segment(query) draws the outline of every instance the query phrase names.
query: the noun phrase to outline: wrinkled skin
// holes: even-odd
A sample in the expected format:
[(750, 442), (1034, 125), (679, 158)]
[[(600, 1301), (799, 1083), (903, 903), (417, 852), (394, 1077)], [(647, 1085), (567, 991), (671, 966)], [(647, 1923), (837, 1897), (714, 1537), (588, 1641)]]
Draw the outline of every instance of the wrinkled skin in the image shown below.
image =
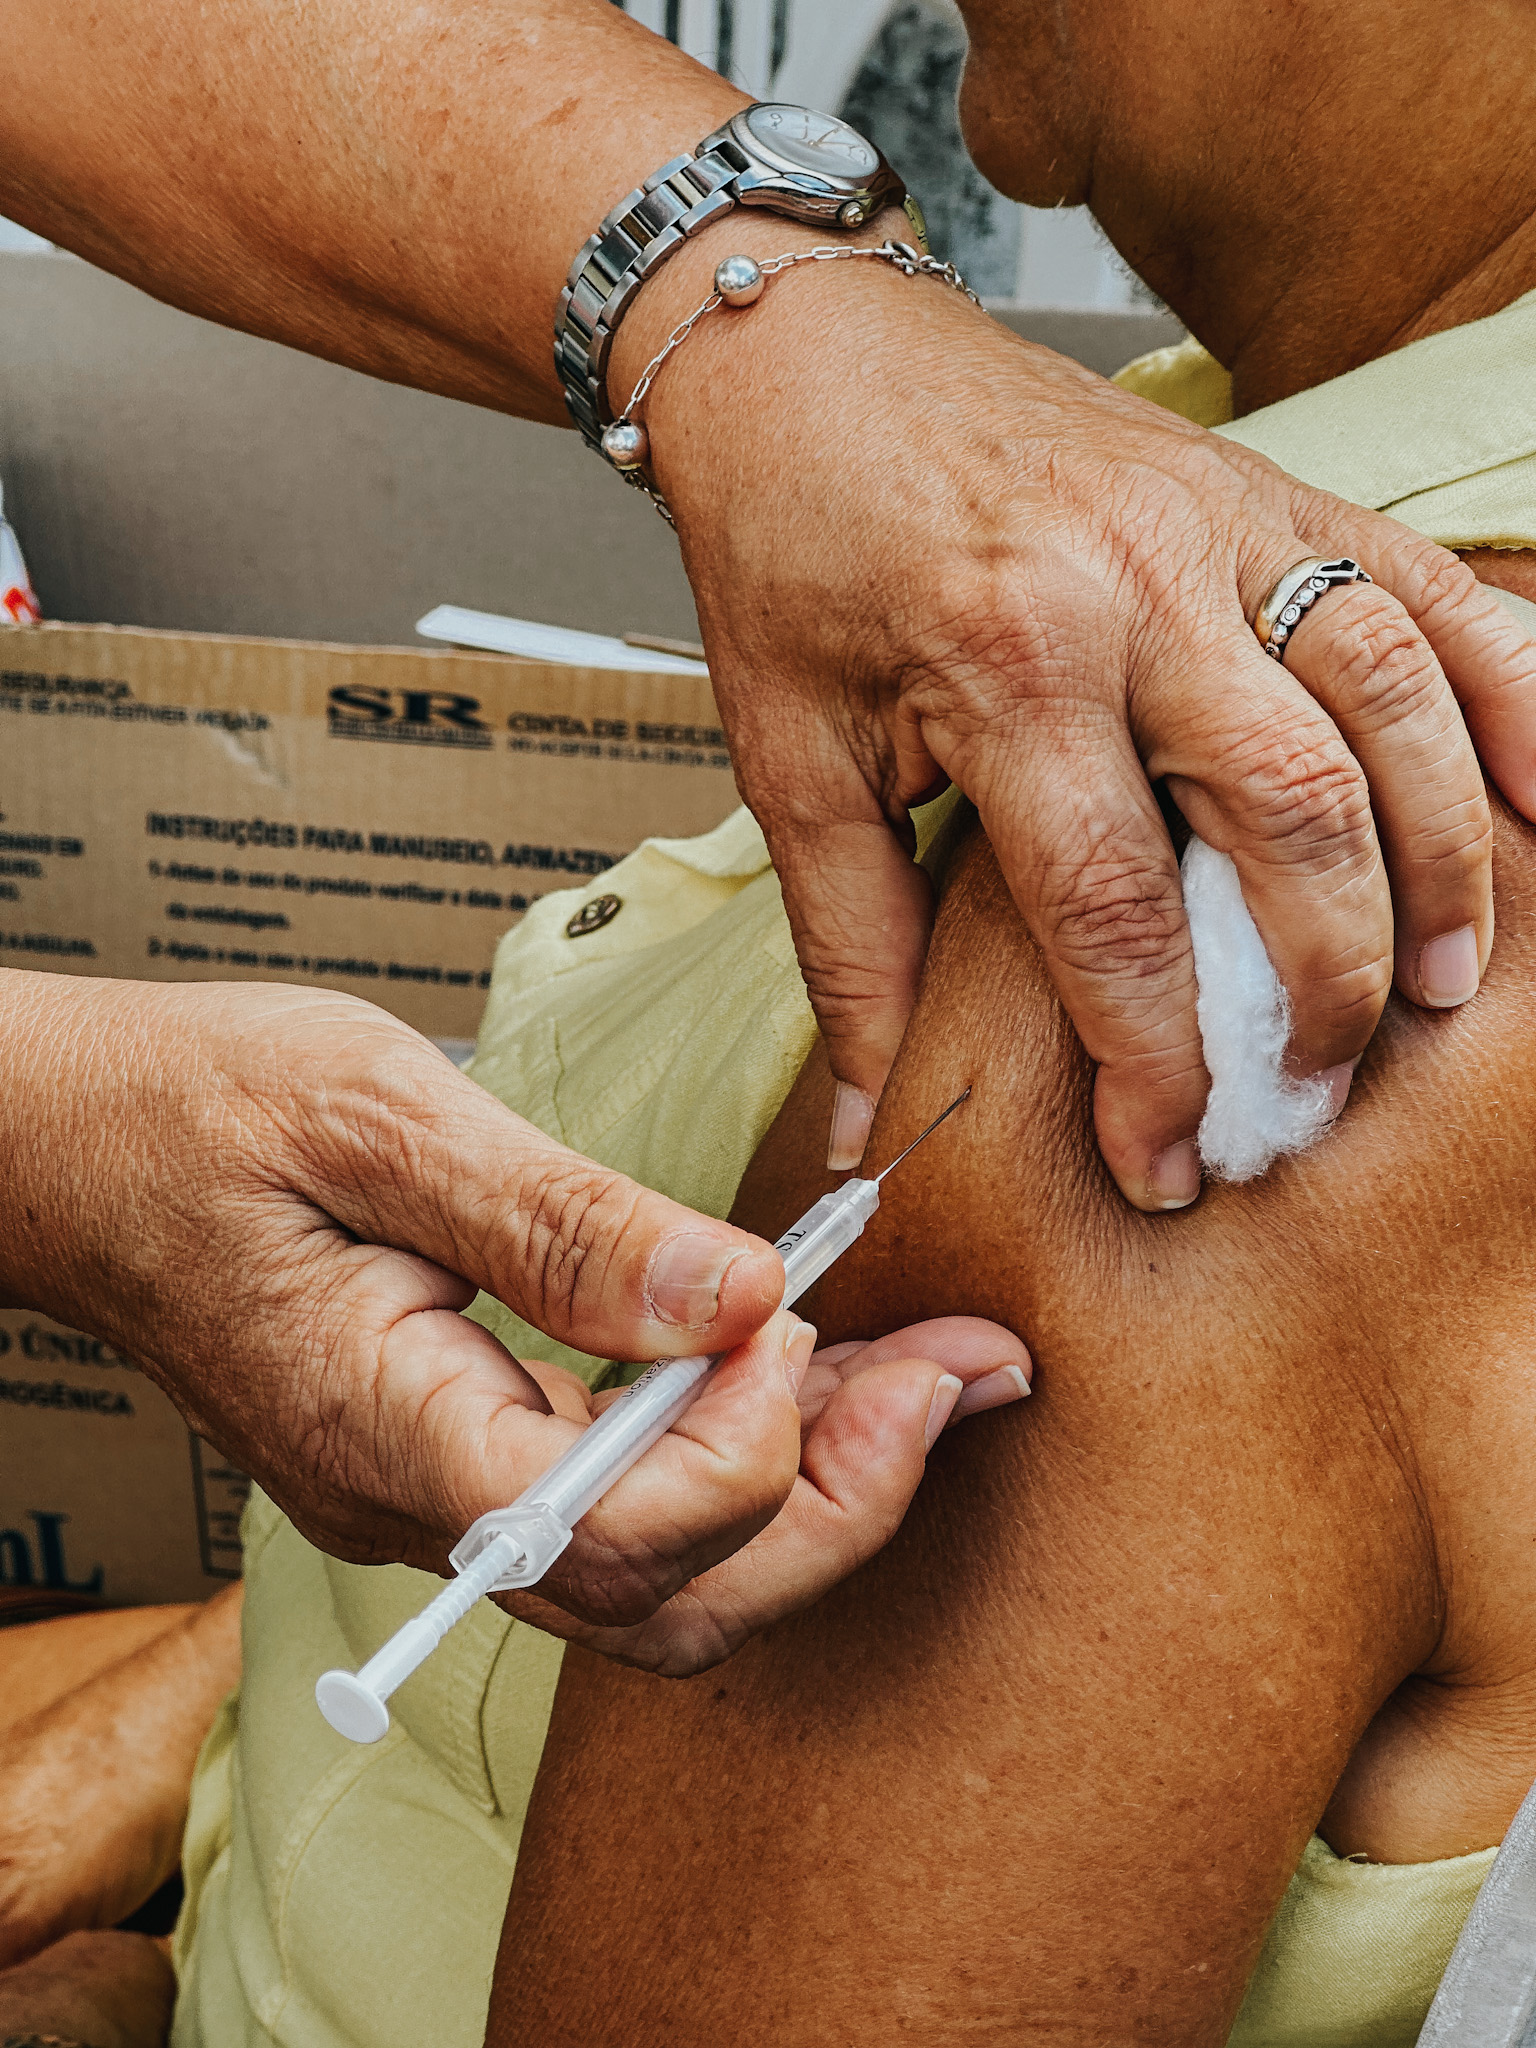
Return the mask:
[[(1164, 775), (1203, 834), (1230, 850), (1293, 1001), (1297, 1067), (1334, 1071), (1363, 1049), (1392, 980), (1410, 999), (1455, 1004), (1473, 988), (1491, 943), (1488, 820), (1471, 742), (1514, 805), (1536, 811), (1536, 652), (1447, 555), (1371, 514), (1341, 506), (1008, 334), (943, 287), (871, 263), (804, 266), (743, 317), (717, 317), (666, 367), (648, 411), (658, 479), (672, 501), (742, 785), (765, 825), (837, 1082), (830, 1163), (854, 1164), (909, 1013), (928, 939), (928, 884), (909, 862), (906, 805), (949, 774), (978, 802), (1011, 892), (1096, 1067), (1097, 1138), (1122, 1193), (1141, 1209), (1187, 1205), (1199, 1187), (1192, 1140), (1206, 1089), (1176, 867), (1148, 780)], [(448, 1538), (565, 1432), (534, 1382), (453, 1313), (482, 1284), (554, 1334), (621, 1358), (742, 1346), (715, 1394), (738, 1390), (723, 1478), (664, 1541), (649, 1601), (759, 1527), (795, 1486), (797, 1431), (767, 1250), (568, 1154), (481, 1099), (376, 1013), (267, 989), (106, 991), (4, 978), (0, 1285), (139, 1355), (197, 1424), (256, 1473), (310, 1535), (342, 1555), (439, 1561)], [(548, 337), (569, 258), (618, 195), (728, 117), (742, 96), (600, 0), (362, 0), (344, 9), (250, 0), (105, 1), (85, 13), (14, 0), (0, 119), (0, 209), (176, 304), (380, 375), (547, 421), (564, 417)], [(1145, 123), (1115, 156), (1116, 36), (1178, 68), (1204, 17), (1021, 8), (978, 8), (969, 120), (982, 159), (1005, 184), (1058, 176), (1121, 233)], [(702, 233), (639, 295), (610, 375), (621, 395), (726, 252), (806, 247), (811, 231), (745, 212)], [(1320, 603), (1286, 671), (1264, 660), (1245, 621), (1277, 574), (1303, 553), (1355, 552), (1378, 581)], [(1178, 278), (1211, 254), (1211, 224), (1188, 205), (1210, 110), (1161, 73), (1155, 103), (1189, 154), (1153, 163), (1151, 217)], [(1425, 233), (1393, 249), (1394, 293), (1431, 283), (1455, 307), (1508, 282), (1504, 217), (1471, 255)], [(1288, 133), (1280, 157), (1397, 238), (1407, 211), (1361, 158), (1316, 162)], [(1293, 244), (1262, 265), (1243, 236), (1239, 344), (1301, 267)], [(1467, 124), (1455, 205), (1495, 204), (1489, 137)], [(1241, 389), (1265, 396), (1284, 384), (1234, 348)], [(1413, 192), (1436, 223), (1456, 212), (1423, 178)], [(1519, 206), (1525, 171), (1505, 162), (1499, 207)], [(1425, 964), (1448, 939), (1460, 964), (1447, 982)], [(604, 1593), (566, 1585), (573, 1612)], [(661, 1267), (687, 1237), (686, 1272)]]
[(775, 1306), (784, 1285), (778, 1257), (739, 1228), (703, 1220), (552, 1143), (459, 1073), (419, 1034), (355, 998), (291, 989), (170, 989), (20, 975), (7, 978), (13, 1049), (34, 1052), (27, 1117), (5, 1131), (0, 1166), (23, 1224), (0, 1247), (0, 1294), (98, 1331), (178, 1397), (191, 1422), (268, 1488), (306, 1535), (336, 1556), (447, 1569), (447, 1552), (477, 1516), (514, 1498), (569, 1445), (590, 1414), (585, 1388), (565, 1372), (522, 1365), (462, 1310), (482, 1284), (534, 1322), (623, 1359), (726, 1350), (726, 1361), (680, 1428), (610, 1491), (524, 1612), (635, 1660), (684, 1671), (716, 1660), (762, 1623), (802, 1606), (889, 1536), (920, 1479), (930, 1423), (1022, 1392), (1029, 1358), (1018, 1338), (977, 1319), (946, 1319), (841, 1363), (847, 1384), (829, 1399), (819, 1364), (809, 1411), (796, 1402), (815, 1332)]
[[(1104, 1156), (1128, 1200), (1151, 1209), (1187, 1204), (1199, 1186), (1191, 1140), (1204, 1099), (1187, 928), (1148, 776), (1176, 777), (1204, 831), (1232, 851), (1294, 1003), (1298, 1070), (1330, 1069), (1362, 1051), (1392, 980), (1411, 1000), (1458, 1001), (1474, 986), (1490, 941), (1488, 822), (1457, 697), (1490, 770), (1517, 808), (1536, 808), (1536, 653), (1442, 553), (1373, 515), (1342, 507), (1008, 335), (943, 288), (867, 264), (810, 266), (776, 282), (749, 315), (715, 318), (669, 363), (647, 405), (657, 476), (673, 506), (742, 786), (764, 822), (840, 1091), (829, 1164), (855, 1164), (913, 998), (930, 922), (926, 886), (907, 861), (906, 805), (949, 774), (978, 802), (1017, 902), (1099, 1071), (1095, 1117)], [(469, 10), (435, 1), (404, 20), (383, 0), (337, 14), (235, 1), (96, 11), (81, 49), (42, 0), (27, 0), (9, 23), (13, 91), (0, 130), (0, 198), (11, 213), (181, 304), (379, 373), (549, 420), (564, 417), (548, 351), (551, 317), (572, 253), (615, 198), (732, 113), (742, 96), (597, 0), (489, 0)], [(979, 60), (966, 90), (972, 144), (1004, 187), (1093, 199), (1113, 228), (1141, 161), (1103, 146), (1106, 109), (1125, 82), (1105, 55), (1127, 24), (1117, 8), (1088, 23), (999, 1), (973, 13)], [(620, 398), (732, 248), (763, 255), (812, 245), (812, 231), (744, 211), (708, 228), (647, 285), (619, 336), (609, 378)], [(1346, 550), (1366, 561), (1378, 583), (1320, 604), (1290, 673), (1265, 663), (1245, 623), (1278, 574), (1301, 555)], [(1144, 207), (1167, 233), (1190, 164), (1157, 159)], [(1427, 986), (1423, 948), (1456, 933), (1459, 972)], [(1163, 81), (1146, 119), (1205, 136)], [(1165, 51), (1209, 27), (1202, 17), (1161, 36)], [(910, 232), (893, 212), (861, 238)]]

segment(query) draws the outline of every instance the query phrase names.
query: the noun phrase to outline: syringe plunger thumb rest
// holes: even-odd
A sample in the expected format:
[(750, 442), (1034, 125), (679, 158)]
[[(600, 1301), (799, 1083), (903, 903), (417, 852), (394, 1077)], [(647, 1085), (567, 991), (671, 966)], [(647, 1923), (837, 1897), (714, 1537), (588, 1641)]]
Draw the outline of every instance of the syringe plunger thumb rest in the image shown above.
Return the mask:
[(515, 1560), (515, 1546), (504, 1537), (497, 1545), (487, 1546), (471, 1568), (449, 1583), (418, 1615), (406, 1622), (356, 1674), (339, 1669), (325, 1672), (316, 1683), (316, 1701), (330, 1726), (357, 1743), (378, 1741), (388, 1730), (389, 1718), (384, 1702), (423, 1661), (457, 1622), (461, 1620)]

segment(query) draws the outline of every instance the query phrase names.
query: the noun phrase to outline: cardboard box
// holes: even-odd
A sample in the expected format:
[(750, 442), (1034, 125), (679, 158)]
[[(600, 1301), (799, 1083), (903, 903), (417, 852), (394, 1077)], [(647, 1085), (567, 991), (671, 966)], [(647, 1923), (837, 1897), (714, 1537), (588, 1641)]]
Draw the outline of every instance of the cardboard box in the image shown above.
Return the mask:
[(707, 677), (586, 671), (441, 650), (348, 648), (99, 627), (0, 628), (0, 964), (152, 980), (254, 979), (331, 986), (368, 997), (433, 1037), (473, 1039), (498, 938), (538, 896), (599, 874), (647, 836), (707, 831), (738, 801)]
[(90, 1596), (111, 1605), (202, 1599), (240, 1572), (239, 1518), (249, 1483), (189, 1429), (166, 1396), (111, 1347), (28, 1311), (0, 1311), (0, 1585)]
[[(0, 629), (0, 965), (159, 980), (248, 979), (328, 985), (364, 995), (439, 1040), (473, 1039), (497, 940), (537, 896), (599, 874), (647, 835), (706, 831), (738, 801), (707, 677), (572, 669), (451, 651), (338, 647), (101, 627)], [(114, 1605), (201, 1597), (238, 1571), (238, 1517), (246, 1482), (187, 1430), (166, 1396), (105, 1344), (27, 1312), (0, 1311), (0, 1584), (86, 1592)]]

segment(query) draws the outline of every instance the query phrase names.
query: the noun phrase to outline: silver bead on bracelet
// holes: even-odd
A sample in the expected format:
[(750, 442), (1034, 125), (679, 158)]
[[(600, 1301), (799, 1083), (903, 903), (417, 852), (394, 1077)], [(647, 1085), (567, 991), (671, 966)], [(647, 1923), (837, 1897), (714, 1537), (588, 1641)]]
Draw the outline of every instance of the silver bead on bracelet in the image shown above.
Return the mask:
[(700, 321), (720, 307), (746, 308), (763, 296), (769, 278), (805, 263), (872, 258), (889, 263), (907, 276), (934, 276), (979, 306), (980, 302), (954, 265), (928, 255), (909, 244), (889, 241), (877, 246), (821, 246), (798, 252), (788, 252), (759, 264), (753, 257), (740, 253), (724, 257), (714, 272), (714, 290), (671, 334), (646, 367), (621, 414), (601, 433), (601, 450), (628, 482), (645, 493), (669, 525), (675, 525), (668, 505), (645, 472), (650, 450), (648, 430), (636, 415), (663, 363), (689, 336)]

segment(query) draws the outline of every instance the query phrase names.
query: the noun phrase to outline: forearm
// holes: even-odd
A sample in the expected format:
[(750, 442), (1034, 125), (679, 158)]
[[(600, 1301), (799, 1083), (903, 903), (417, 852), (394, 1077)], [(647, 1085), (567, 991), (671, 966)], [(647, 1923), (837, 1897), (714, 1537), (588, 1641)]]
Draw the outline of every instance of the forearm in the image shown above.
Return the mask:
[(687, 150), (742, 103), (744, 95), (603, 0), (364, 0), (308, 8), (295, 0), (169, 0), (151, 10), (114, 0), (80, 12), (22, 0), (7, 13), (7, 90), (0, 114), (0, 210), (170, 303), (375, 374), (543, 420), (566, 420), (551, 357), (554, 307), (573, 254), (613, 202), (666, 159)]
[(0, 1835), (7, 1847), (0, 1888), (0, 1969), (11, 1965), (77, 1929), (110, 1927), (150, 1896), (176, 1866), (195, 1758), (222, 1698), (239, 1679), (240, 1591), (231, 1587), (134, 1652), (10, 1729), (0, 1787)]
[(0, 1305), (33, 1309), (122, 1343), (166, 1281), (150, 1247), (153, 1210), (187, 1205), (188, 1188), (166, 1154), (178, 1088), (190, 1096), (195, 1078), (175, 1063), (176, 1048), (166, 1027), (176, 1007), (176, 992), (134, 982), (8, 969), (0, 971)]

